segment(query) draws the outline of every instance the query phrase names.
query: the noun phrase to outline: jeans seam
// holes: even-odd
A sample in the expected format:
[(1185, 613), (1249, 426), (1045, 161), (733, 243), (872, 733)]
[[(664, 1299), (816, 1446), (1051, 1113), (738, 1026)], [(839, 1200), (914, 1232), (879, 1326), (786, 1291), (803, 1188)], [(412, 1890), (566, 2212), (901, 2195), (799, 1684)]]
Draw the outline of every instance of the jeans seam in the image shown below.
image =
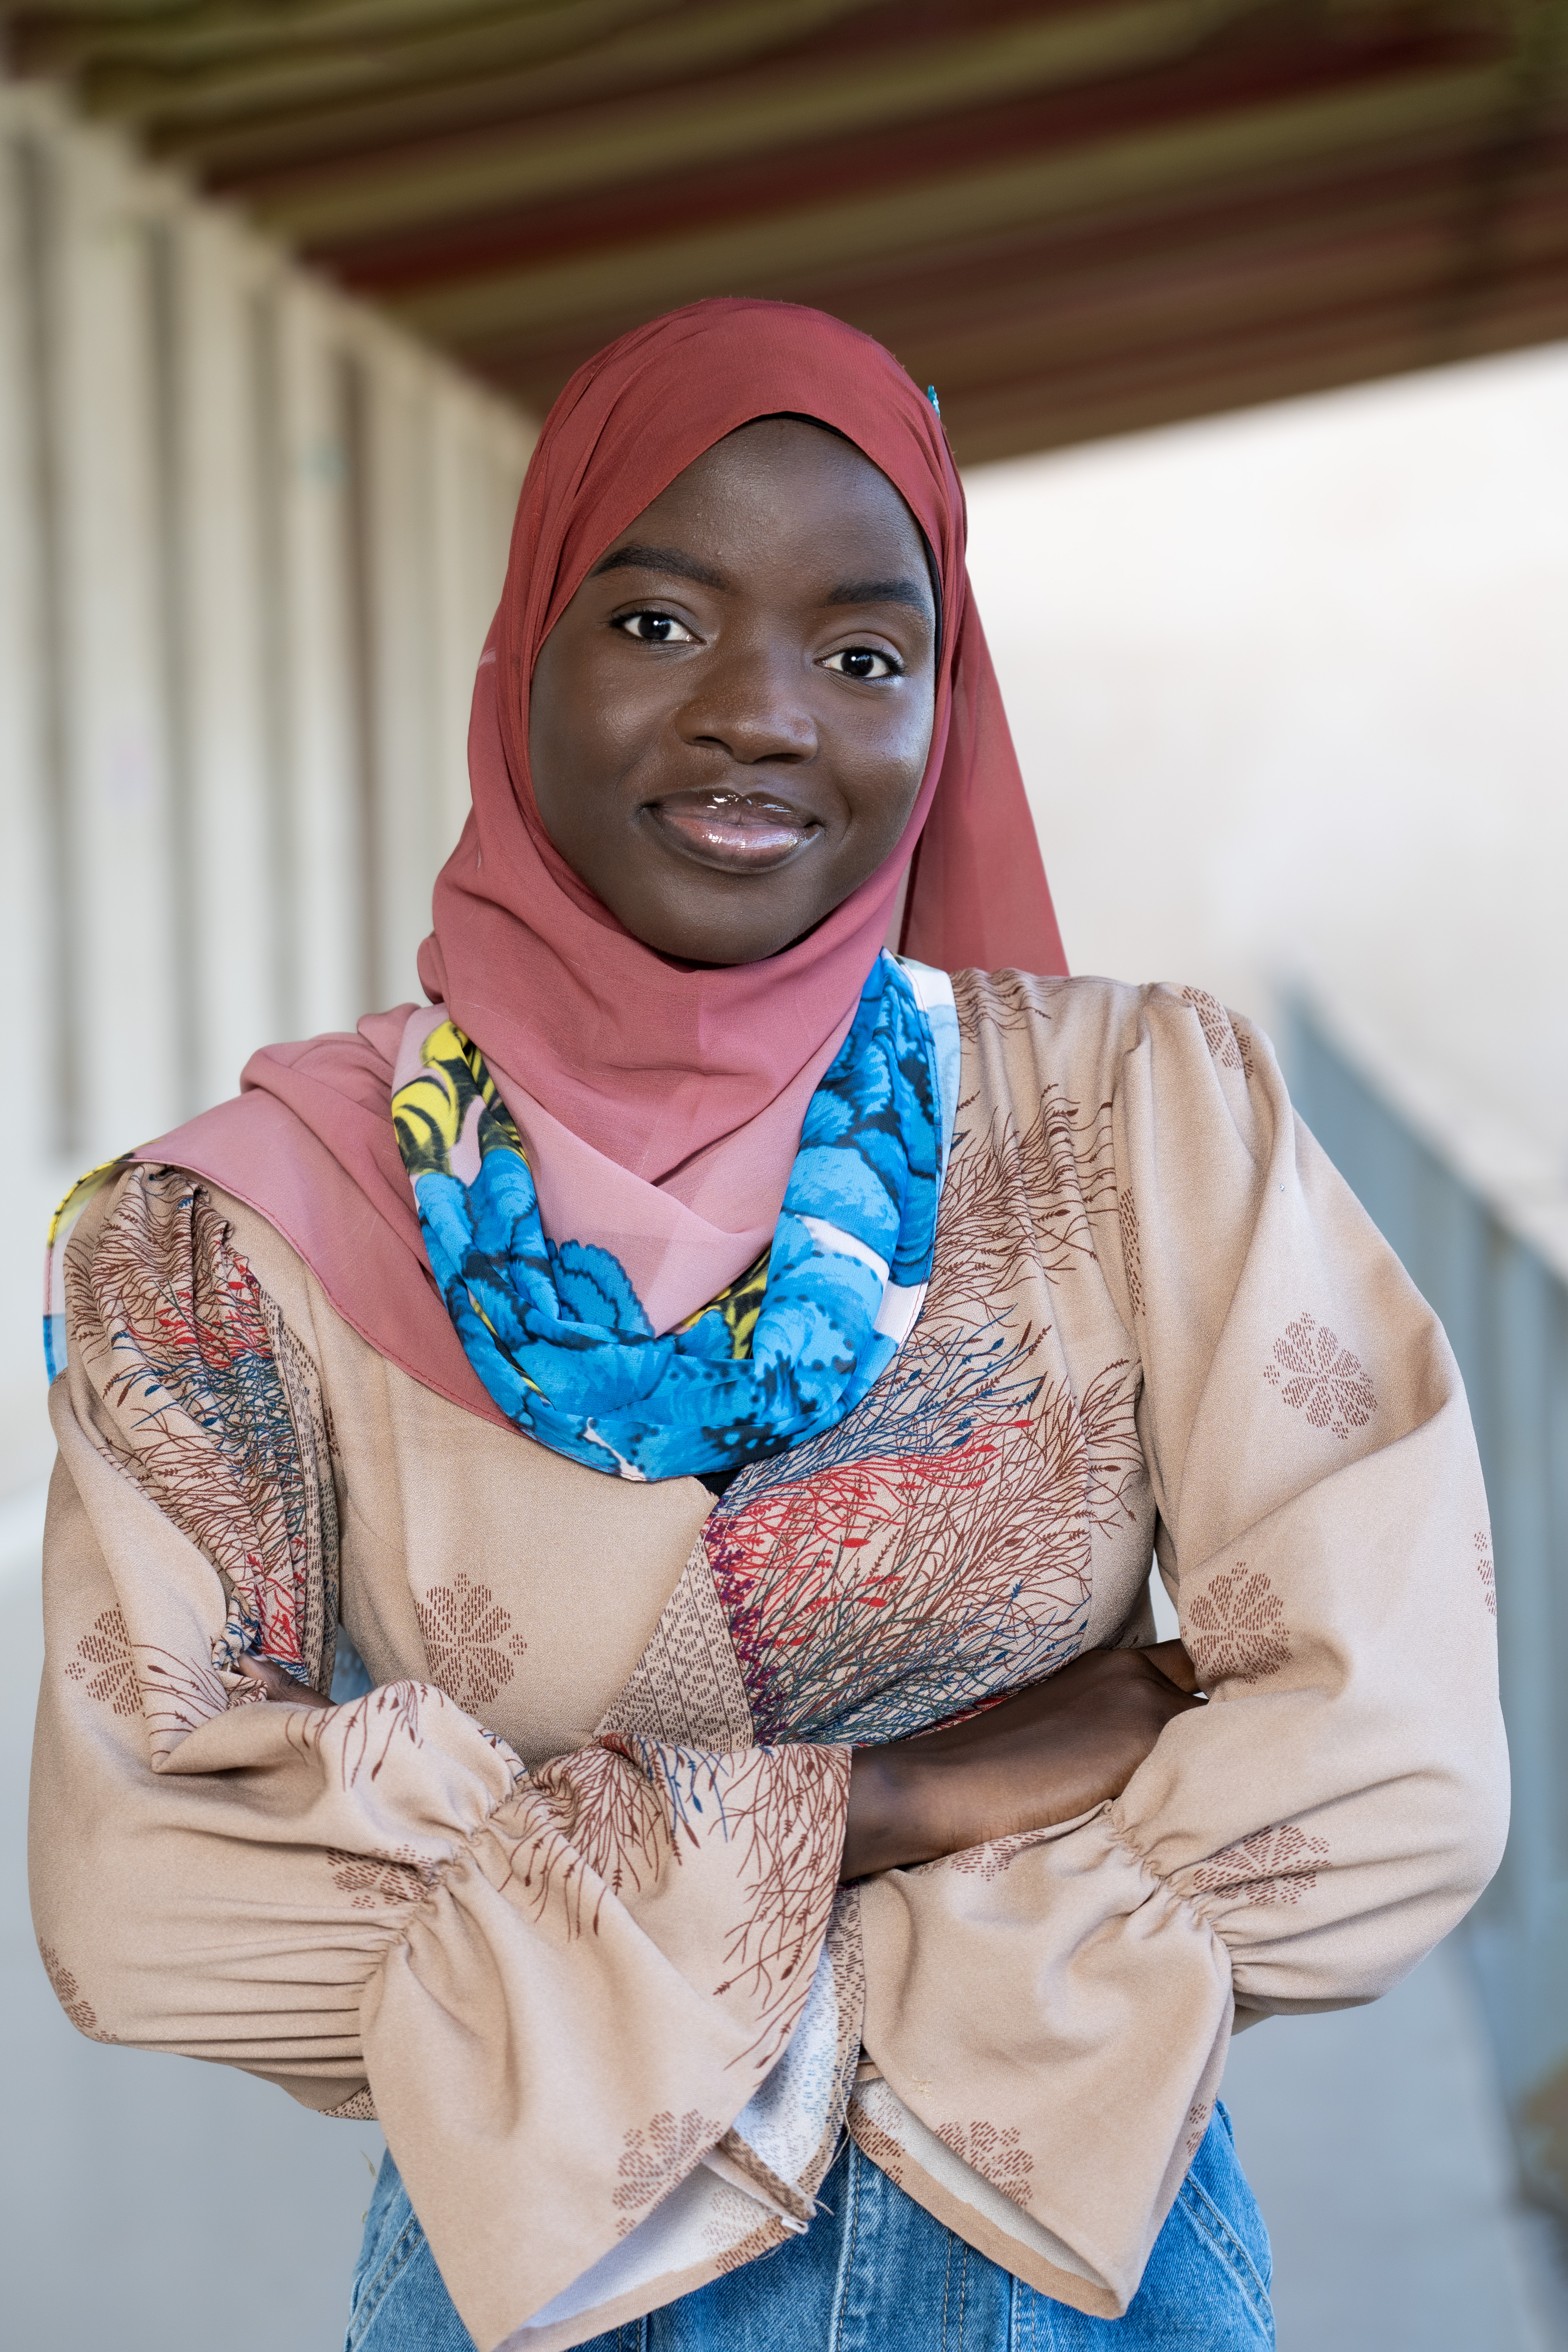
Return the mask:
[(951, 2270), (954, 2240), (952, 2233), (949, 2232), (945, 2252), (941, 2336), (942, 2352), (947, 2352), (947, 2318), (951, 2277)]
[(1190, 2218), (1235, 2276), (1237, 2282), (1266, 2326), (1273, 2321), (1270, 2294), (1247, 2247), (1205, 2189), (1189, 2175), (1183, 2187), (1180, 2199), (1187, 2203)]
[(352, 2313), (346, 2352), (357, 2352), (381, 2304), (425, 2236), (416, 2216), (412, 2211), (372, 2279), (368, 2281)]
[(851, 2139), (848, 2144), (847, 2175), (848, 2203), (830, 2323), (827, 2352), (837, 2352), (842, 2339), (844, 2307), (857, 2245), (863, 2158), (857, 2143)]

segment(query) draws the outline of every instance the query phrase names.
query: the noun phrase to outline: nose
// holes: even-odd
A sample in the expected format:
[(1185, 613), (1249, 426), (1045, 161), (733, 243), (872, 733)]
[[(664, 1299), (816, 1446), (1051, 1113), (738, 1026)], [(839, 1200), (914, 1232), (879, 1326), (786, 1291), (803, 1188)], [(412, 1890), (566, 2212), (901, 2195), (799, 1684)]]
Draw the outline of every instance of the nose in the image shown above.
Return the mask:
[(794, 765), (811, 760), (818, 750), (818, 730), (807, 687), (808, 675), (798, 657), (775, 646), (758, 644), (718, 651), (702, 667), (692, 692), (678, 713), (677, 726), (687, 743), (718, 749), (738, 765), (749, 767), (783, 761)]

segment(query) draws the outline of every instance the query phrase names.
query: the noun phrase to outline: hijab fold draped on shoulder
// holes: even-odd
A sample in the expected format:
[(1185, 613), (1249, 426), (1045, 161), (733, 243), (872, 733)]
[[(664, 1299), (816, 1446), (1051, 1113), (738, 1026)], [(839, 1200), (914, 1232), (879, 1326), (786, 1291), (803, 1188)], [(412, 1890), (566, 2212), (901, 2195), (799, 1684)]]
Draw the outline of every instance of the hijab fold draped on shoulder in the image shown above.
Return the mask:
[[(418, 955), (420, 982), (485, 1056), (542, 1166), (541, 1200), (548, 1199), (552, 1137), (566, 1130), (624, 1207), (638, 1202), (744, 1249), (778, 1213), (811, 1091), (847, 1028), (907, 880), (900, 946), (935, 966), (1061, 972), (1066, 963), (1000, 693), (966, 574), (963, 494), (935, 409), (883, 347), (826, 314), (781, 303), (726, 299), (700, 302), (632, 331), (584, 365), (559, 395), (541, 435), (520, 498), (500, 605), (478, 666), (468, 740), (472, 811), (434, 889), (434, 925)], [(765, 961), (729, 968), (681, 967), (635, 940), (566, 865), (548, 839), (535, 806), (528, 763), (529, 692), (539, 650), (600, 553), (699, 456), (748, 422), (778, 413), (818, 419), (853, 441), (899, 489), (926, 538), (941, 588), (942, 639), (931, 753), (909, 826), (891, 857), (805, 939)], [(299, 1253), (346, 1322), (421, 1383), (495, 1422), (503, 1418), (471, 1368), (430, 1271), (389, 1110), (395, 1067), (410, 1006), (362, 1019), (356, 1031), (263, 1048), (245, 1066), (241, 1095), (139, 1149), (135, 1158), (187, 1168), (254, 1207)]]

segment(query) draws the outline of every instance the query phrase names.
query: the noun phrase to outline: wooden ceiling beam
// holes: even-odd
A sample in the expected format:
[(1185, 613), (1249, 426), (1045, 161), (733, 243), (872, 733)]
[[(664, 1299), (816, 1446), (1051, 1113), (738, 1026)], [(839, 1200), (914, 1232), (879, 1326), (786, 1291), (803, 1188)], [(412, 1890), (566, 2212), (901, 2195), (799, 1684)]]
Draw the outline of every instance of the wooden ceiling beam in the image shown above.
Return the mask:
[[(1417, 308), (1425, 322), (1420, 353), (1406, 348), (1401, 365), (1441, 363), (1469, 350), (1474, 318), (1487, 312), (1494, 284), (1528, 273), (1568, 286), (1568, 138), (1539, 155), (1502, 217), (1491, 276), (1478, 287), (1467, 267), (1475, 184), (1456, 178), (1452, 160), (1435, 156), (1404, 172), (1384, 167), (1351, 185), (1309, 182), (1256, 195), (1243, 213), (1219, 205), (1173, 209), (1160, 219), (1103, 224), (1083, 239), (1062, 230), (941, 261), (919, 257), (827, 288), (803, 273), (795, 297), (819, 300), (889, 345), (921, 383), (937, 381), (956, 447), (970, 448), (977, 403), (997, 397), (1015, 377), (1111, 381), (1129, 367), (1142, 379), (1164, 379), (1174, 362), (1215, 375), (1215, 405), (1226, 403), (1218, 354), (1253, 331), (1261, 339), (1297, 317), (1320, 321), (1382, 301), (1402, 319)], [(470, 351), (469, 362), (537, 409), (585, 354), (643, 314), (638, 309), (584, 320), (568, 336), (500, 341)]]
[[(659, 232), (720, 223), (734, 227), (808, 199), (819, 216), (825, 208), (964, 182), (977, 171), (994, 175), (1007, 164), (1130, 148), (1168, 130), (1240, 120), (1284, 99), (1297, 104), (1407, 84), (1418, 68), (1456, 70), (1497, 63), (1497, 47), (1446, 43), (1373, 60), (1279, 50), (1278, 42), (1257, 43), (1241, 26), (1182, 66), (1125, 82), (1120, 78), (1064, 92), (1047, 92), (811, 146), (715, 162), (700, 157), (658, 176), (658, 203), (646, 216), (629, 217), (626, 190), (595, 188), (554, 202), (509, 207), (388, 235), (302, 246), (307, 257), (377, 300), (413, 297), (430, 286), (463, 286), (522, 266), (536, 268), (655, 242)], [(984, 237), (938, 238), (938, 250), (966, 252)], [(1331, 183), (1355, 166), (1336, 157), (1326, 167)], [(1235, 204), (1235, 183), (1227, 173), (1218, 184), (1225, 203)], [(854, 268), (848, 248), (834, 247), (835, 267)], [(815, 268), (816, 243), (801, 247), (800, 267)], [(900, 257), (882, 251), (872, 266), (898, 269)], [(1079, 216), (1070, 209), (1062, 216), (1070, 235)]]
[[(1414, 299), (1405, 314), (1378, 308), (1361, 319), (1312, 320), (1259, 341), (1247, 337), (1230, 351), (1206, 353), (1204, 363), (1150, 364), (1069, 383), (1052, 373), (994, 388), (969, 406), (952, 434), (959, 464), (970, 467), (1426, 370), (1433, 365), (1423, 304)], [(1470, 324), (1453, 362), (1497, 355), (1568, 336), (1568, 285), (1559, 266), (1502, 290)]]
[(946, 38), (912, 38), (872, 73), (847, 74), (833, 51), (676, 92), (663, 91), (443, 143), (433, 152), (339, 165), (247, 191), (250, 205), (275, 232), (310, 246), (469, 216), (687, 170), (696, 156), (706, 164), (828, 142), (1156, 67), (1195, 53), (1231, 25), (1272, 5), (1272, 0), (1133, 0), (1133, 5), (1080, 8), (1063, 16), (1016, 18)]
[[(550, 56), (565, 41), (594, 37), (595, 22), (606, 13), (595, 0), (288, 0), (281, 7), (253, 0), (136, 0), (132, 6), (78, 6), (51, 0), (26, 0), (13, 14), (29, 66), (38, 71), (144, 74), (150, 80), (183, 82), (195, 74), (225, 77), (251, 69), (267, 74), (307, 63), (331, 76), (369, 42), (421, 55), (443, 38), (459, 47), (502, 32), (513, 54)], [(621, 0), (616, 16), (640, 16), (679, 0)]]
[(14, 65), (64, 72), (90, 104), (243, 206), (310, 260), (539, 410), (581, 358), (626, 327), (705, 292), (745, 291), (816, 302), (881, 338), (923, 382), (937, 380), (958, 455), (970, 462), (1568, 333), (1568, 0), (21, 0), (0, 4)]
[(1245, 289), (1252, 299), (1196, 301), (1188, 321), (1122, 314), (1101, 336), (1084, 331), (1092, 322), (1081, 316), (1064, 324), (1053, 309), (1020, 320), (1013, 336), (994, 338), (982, 354), (932, 341), (918, 350), (920, 371), (939, 385), (956, 446), (963, 445), (995, 406), (1013, 404), (1017, 387), (1051, 385), (1056, 403), (1116, 404), (1120, 385), (1178, 380), (1222, 384), (1237, 369), (1236, 352), (1297, 352), (1366, 339), (1368, 320), (1398, 319), (1405, 366), (1445, 364), (1468, 354), (1479, 330), (1527, 285), (1533, 303), (1544, 288), (1557, 285), (1561, 308), (1568, 311), (1568, 233), (1542, 215), (1534, 235), (1510, 258), (1480, 301), (1456, 302), (1451, 246), (1436, 223), (1379, 249), (1348, 270), (1342, 254), (1281, 272), (1277, 284)]
[(1151, 132), (1020, 159), (926, 184), (906, 184), (843, 203), (802, 205), (664, 238), (649, 238), (382, 298), (410, 328), (459, 347), (510, 332), (548, 332), (633, 300), (648, 315), (716, 290), (781, 291), (797, 282), (808, 256), (842, 254), (847, 270), (919, 250), (934, 256), (990, 236), (1123, 206), (1157, 207), (1200, 188), (1354, 158), (1375, 149), (1428, 142), (1468, 143), (1483, 138), (1504, 115), (1513, 87), (1506, 66), (1431, 73), (1176, 124)]
[[(1351, 186), (1302, 186), (1258, 194), (1243, 218), (1218, 207), (1182, 212), (1156, 226), (1108, 227), (1083, 240), (1050, 236), (962, 261), (865, 280), (858, 305), (861, 320), (897, 349), (919, 336), (910, 365), (940, 352), (948, 366), (972, 354), (962, 372), (985, 373), (994, 341), (1016, 334), (1022, 317), (1048, 317), (1056, 332), (1091, 343), (1118, 335), (1121, 320), (1145, 322), (1148, 332), (1200, 337), (1211, 308), (1233, 307), (1239, 312), (1296, 299), (1280, 290), (1301, 276), (1337, 272), (1347, 285), (1430, 251), (1458, 278), (1469, 245), (1472, 196), (1444, 162), (1430, 162), (1417, 169), (1376, 173)], [(1568, 136), (1540, 154), (1500, 223), (1502, 257), (1533, 251), (1542, 236), (1568, 249)]]
[[(239, 58), (213, 65), (132, 62), (90, 47), (73, 72), (89, 109), (135, 127), (162, 153), (237, 170), (275, 167), (287, 161), (327, 158), (403, 136), (422, 137), (653, 85), (668, 85), (779, 52), (879, 5), (879, 0), (559, 0), (549, 8), (518, 8), (515, 0), (490, 0), (474, 21), (456, 24), (439, 0), (420, 0), (428, 22), (402, 37), (290, 48), (277, 34), (259, 61)], [(30, 9), (12, 11), (13, 45), (23, 69), (59, 71)]]

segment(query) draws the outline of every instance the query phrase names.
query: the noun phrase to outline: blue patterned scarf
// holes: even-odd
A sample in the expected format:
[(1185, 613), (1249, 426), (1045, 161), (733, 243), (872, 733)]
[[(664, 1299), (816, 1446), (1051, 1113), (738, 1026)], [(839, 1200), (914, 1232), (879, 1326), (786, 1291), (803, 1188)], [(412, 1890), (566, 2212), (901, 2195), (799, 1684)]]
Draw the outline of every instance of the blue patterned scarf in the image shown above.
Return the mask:
[[(882, 954), (870, 971), (850, 1031), (810, 1101), (780, 1217), (769, 1250), (718, 1297), (664, 1337), (657, 1337), (619, 1259), (600, 1246), (546, 1237), (522, 1141), (476, 1047), (448, 1021), (425, 1039), (421, 1071), (393, 1095), (393, 1115), (430, 1264), (471, 1366), (508, 1419), (553, 1450), (599, 1470), (640, 1481), (731, 1471), (835, 1425), (873, 1385), (914, 1321), (931, 1266), (938, 1202), (956, 1097), (957, 1029), (944, 977)], [(469, 1117), (477, 1117), (479, 1172), (465, 1184), (452, 1160)]]

